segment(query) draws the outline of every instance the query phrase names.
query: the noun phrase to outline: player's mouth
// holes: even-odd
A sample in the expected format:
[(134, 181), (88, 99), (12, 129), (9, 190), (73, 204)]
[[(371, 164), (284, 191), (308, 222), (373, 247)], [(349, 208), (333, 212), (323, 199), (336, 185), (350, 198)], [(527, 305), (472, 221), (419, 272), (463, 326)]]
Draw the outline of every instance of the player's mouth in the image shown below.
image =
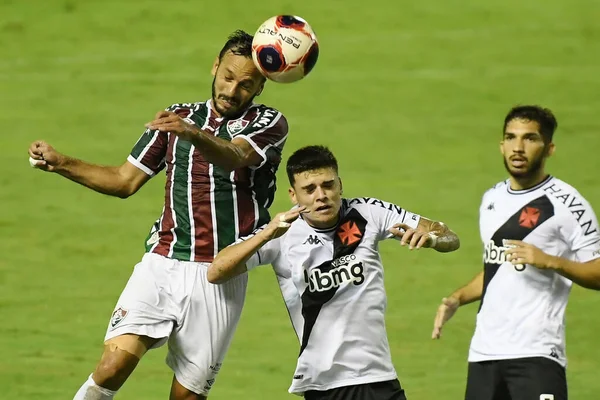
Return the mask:
[(237, 103), (234, 101), (221, 98), (220, 99), (221, 103), (223, 107), (224, 108), (228, 109), (236, 106)]
[(324, 205), (317, 207), (314, 211), (317, 213), (325, 213), (333, 207), (329, 205)]
[(527, 160), (525, 157), (519, 156), (514, 156), (509, 158), (512, 166), (516, 168), (521, 168), (527, 165)]

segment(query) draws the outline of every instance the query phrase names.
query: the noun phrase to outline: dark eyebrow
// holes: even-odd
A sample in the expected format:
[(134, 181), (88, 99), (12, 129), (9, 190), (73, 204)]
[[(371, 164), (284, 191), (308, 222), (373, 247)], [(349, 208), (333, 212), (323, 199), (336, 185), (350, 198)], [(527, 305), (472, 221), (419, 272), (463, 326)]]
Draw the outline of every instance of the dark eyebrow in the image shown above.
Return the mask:
[(317, 186), (313, 183), (312, 183), (310, 184), (309, 184), (305, 186), (301, 187), (301, 189), (307, 190), (312, 187)]

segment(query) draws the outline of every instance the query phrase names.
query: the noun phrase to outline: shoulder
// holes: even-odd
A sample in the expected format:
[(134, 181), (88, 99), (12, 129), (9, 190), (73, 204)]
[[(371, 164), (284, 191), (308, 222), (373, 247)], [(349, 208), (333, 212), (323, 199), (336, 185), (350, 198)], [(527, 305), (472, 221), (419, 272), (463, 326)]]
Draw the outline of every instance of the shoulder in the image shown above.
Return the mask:
[(576, 188), (562, 180), (554, 177), (546, 183), (541, 189), (551, 201), (556, 209), (568, 212), (568, 214), (577, 214), (577, 210), (591, 211), (591, 205), (587, 200)]
[(497, 193), (501, 192), (502, 191), (506, 191), (509, 184), (509, 180), (505, 180), (498, 182), (484, 192), (482, 198), (485, 199), (493, 196)]
[(280, 129), (285, 129), (286, 133), (288, 126), (287, 120), (283, 114), (278, 110), (272, 107), (267, 106), (263, 104), (254, 104), (249, 109), (243, 118), (244, 120), (248, 121), (250, 129), (255, 131), (272, 127), (276, 127)]
[(357, 197), (353, 198), (343, 198), (343, 204), (348, 210), (355, 209), (360, 212), (366, 212), (371, 214), (375, 213), (390, 212), (394, 212), (400, 214), (403, 212), (403, 209), (395, 204), (377, 198), (369, 197)]

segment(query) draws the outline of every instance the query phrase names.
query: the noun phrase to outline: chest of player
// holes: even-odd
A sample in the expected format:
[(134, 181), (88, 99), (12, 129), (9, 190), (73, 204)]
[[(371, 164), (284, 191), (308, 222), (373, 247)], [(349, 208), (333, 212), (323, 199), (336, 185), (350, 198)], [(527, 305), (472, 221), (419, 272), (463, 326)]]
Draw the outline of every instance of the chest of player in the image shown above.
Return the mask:
[(556, 212), (553, 202), (542, 192), (536, 191), (528, 194), (518, 195), (504, 194), (493, 196), (484, 203), (480, 211), (480, 231), (483, 242), (494, 241), (497, 245), (501, 245), (503, 239), (522, 240), (532, 243), (552, 242), (558, 234)]
[(359, 244), (351, 253), (336, 256), (335, 239), (336, 231), (328, 232), (300, 232), (289, 238), (286, 257), (290, 261), (292, 281), (301, 293), (307, 290), (311, 292), (335, 292), (339, 295), (346, 291), (354, 291), (374, 281), (383, 279), (383, 271), (380, 257), (377, 248), (376, 235), (367, 229)]
[[(241, 185), (250, 184), (250, 171), (243, 169), (230, 172), (209, 163), (201, 152), (189, 141), (180, 138), (170, 133), (165, 160), (168, 173), (180, 178), (181, 182), (184, 179), (193, 184), (213, 184), (234, 182)], [(225, 120), (211, 116), (207, 116), (206, 110), (201, 110), (188, 115), (184, 120), (199, 127), (206, 133), (230, 142), (235, 136), (240, 135), (250, 122), (244, 119), (232, 120)]]

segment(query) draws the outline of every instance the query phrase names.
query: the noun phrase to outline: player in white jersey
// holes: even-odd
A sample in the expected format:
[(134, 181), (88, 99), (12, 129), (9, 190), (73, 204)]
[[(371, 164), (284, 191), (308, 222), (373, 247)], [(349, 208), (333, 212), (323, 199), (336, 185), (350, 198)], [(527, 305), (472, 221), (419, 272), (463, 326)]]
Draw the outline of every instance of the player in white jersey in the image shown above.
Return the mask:
[(600, 230), (592, 207), (572, 186), (546, 173), (544, 168), (546, 160), (555, 151), (552, 139), (557, 123), (552, 111), (536, 106), (521, 106), (512, 108), (505, 119), (503, 139), (500, 147), (510, 179), (499, 183), (485, 193), (480, 208), (480, 232), (484, 247), (484, 270), (469, 283), (443, 300), (436, 315), (432, 337), (439, 339), (442, 327), (461, 305), (481, 300), (474, 335), (471, 341), (466, 396), (466, 400), (567, 400), (567, 395), (564, 315), (572, 282), (591, 289), (600, 290)]
[(272, 264), (301, 347), (290, 391), (309, 399), (397, 400), (406, 399), (392, 362), (385, 326), (386, 297), (383, 279), (384, 272), (378, 247), (380, 241), (397, 236), (409, 248), (431, 247), (441, 252), (455, 251), (459, 246), (458, 237), (444, 225), (405, 210), (396, 205), (372, 198), (342, 199), (342, 187), (335, 158), (327, 148), (320, 146), (309, 146), (296, 151), (287, 162), (287, 171), (291, 186), (289, 191), (292, 202), (299, 206), (286, 213), (279, 214), (268, 224), (221, 251), (210, 266), (207, 275), (211, 282), (222, 283), (259, 265)]

